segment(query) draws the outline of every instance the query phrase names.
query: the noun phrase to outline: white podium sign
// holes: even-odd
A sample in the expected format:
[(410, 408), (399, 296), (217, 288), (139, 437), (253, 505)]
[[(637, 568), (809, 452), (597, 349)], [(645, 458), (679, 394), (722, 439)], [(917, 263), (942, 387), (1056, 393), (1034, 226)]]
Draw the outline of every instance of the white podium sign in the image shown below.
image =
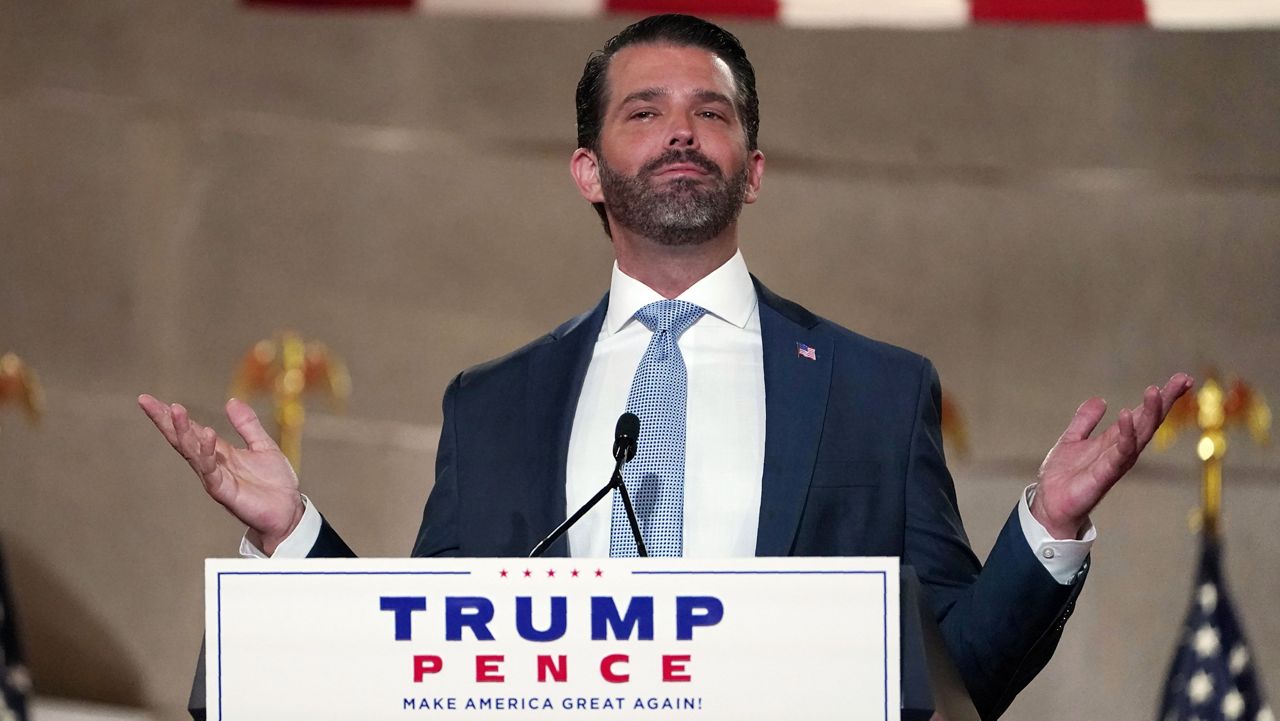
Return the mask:
[(775, 558), (723, 560), (542, 558), (538, 559), (318, 559), (287, 561), (208, 560), (206, 564), (207, 718), (230, 721), (460, 719), (827, 719), (888, 721), (899, 717), (898, 559), (892, 558)]

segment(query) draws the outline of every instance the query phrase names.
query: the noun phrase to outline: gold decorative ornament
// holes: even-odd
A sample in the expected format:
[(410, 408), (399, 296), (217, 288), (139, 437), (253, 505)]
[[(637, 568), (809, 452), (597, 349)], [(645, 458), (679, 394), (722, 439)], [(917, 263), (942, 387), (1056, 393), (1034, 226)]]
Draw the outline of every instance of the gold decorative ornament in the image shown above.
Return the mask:
[(15, 354), (10, 352), (0, 356), (0, 407), (12, 403), (21, 406), (32, 425), (38, 423), (43, 416), (44, 404), (44, 395), (42, 387), (34, 370)]
[(1180, 430), (1194, 426), (1201, 432), (1195, 450), (1203, 465), (1202, 504), (1198, 514), (1193, 516), (1193, 527), (1200, 526), (1208, 537), (1217, 537), (1221, 524), (1222, 464), (1228, 448), (1227, 429), (1244, 427), (1259, 445), (1269, 444), (1272, 415), (1263, 395), (1240, 379), (1233, 380), (1224, 388), (1215, 373), (1209, 371), (1195, 394), (1185, 395), (1175, 403), (1155, 437), (1157, 449), (1166, 449), (1174, 443)]
[(258, 341), (243, 358), (232, 382), (231, 395), (246, 400), (254, 396), (268, 394), (272, 397), (277, 427), (276, 440), (285, 456), (296, 469), (300, 468), (302, 427), (305, 421), (304, 393), (321, 392), (328, 397), (335, 411), (341, 412), (350, 394), (350, 377), (345, 364), (322, 343), (317, 341), (306, 341), (294, 331), (282, 331), (273, 338)]

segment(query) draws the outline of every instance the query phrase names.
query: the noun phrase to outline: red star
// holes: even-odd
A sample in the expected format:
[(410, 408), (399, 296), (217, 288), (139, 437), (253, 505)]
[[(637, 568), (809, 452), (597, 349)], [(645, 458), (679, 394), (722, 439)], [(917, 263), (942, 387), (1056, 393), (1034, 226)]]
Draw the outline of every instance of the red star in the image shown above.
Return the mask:
[(595, 577), (600, 577), (603, 575), (603, 571), (600, 569), (596, 569), (595, 572)]
[(523, 571), (523, 576), (527, 578), (531, 576), (531, 571), (527, 569)]
[(547, 576), (550, 577), (554, 577), (555, 573), (554, 569), (548, 569), (547, 572)]
[(571, 571), (571, 576), (575, 578), (579, 577), (579, 572), (576, 568)]
[(509, 575), (506, 569), (502, 569), (500, 572), (500, 577), (505, 578)]

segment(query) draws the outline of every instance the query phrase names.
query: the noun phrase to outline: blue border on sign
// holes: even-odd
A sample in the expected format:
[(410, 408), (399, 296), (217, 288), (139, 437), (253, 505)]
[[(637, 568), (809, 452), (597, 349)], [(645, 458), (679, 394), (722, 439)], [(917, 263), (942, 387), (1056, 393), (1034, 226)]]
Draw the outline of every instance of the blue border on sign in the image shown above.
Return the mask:
[[(881, 577), (882, 589), (883, 695), (886, 721), (890, 721), (888, 662), (888, 603), (887, 571), (849, 570), (709, 570), (631, 570), (631, 575), (877, 575)], [(222, 576), (254, 576), (287, 575), (292, 576), (379, 575), (464, 576), (471, 575), (471, 571), (223, 571), (217, 572), (217, 615), (218, 721), (223, 719), (221, 614), (222, 610)]]
[(222, 576), (258, 576), (281, 575), (299, 576), (336, 575), (385, 575), (462, 576), (471, 575), (471, 571), (267, 571), (217, 571), (217, 657), (218, 679), (218, 721), (223, 720), (222, 665), (222, 636), (221, 632), (222, 592)]
[(882, 583), (882, 636), (883, 648), (882, 652), (883, 666), (882, 671), (884, 704), (886, 721), (890, 721), (889, 696), (888, 687), (889, 683), (888, 670), (888, 642), (887, 571), (849, 570), (679, 570), (632, 570), (631, 575), (880, 575)]

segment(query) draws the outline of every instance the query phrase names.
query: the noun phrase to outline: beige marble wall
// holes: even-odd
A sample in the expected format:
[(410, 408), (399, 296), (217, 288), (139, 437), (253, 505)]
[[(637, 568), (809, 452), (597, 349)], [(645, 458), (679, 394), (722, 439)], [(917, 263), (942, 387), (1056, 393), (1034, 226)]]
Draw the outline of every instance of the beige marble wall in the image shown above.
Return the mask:
[[(40, 429), (0, 414), (0, 531), (10, 558), (37, 684), (44, 693), (148, 706), (162, 718), (179, 719), (200, 627), (201, 558), (233, 554), (238, 531), (132, 406), (141, 390), (188, 402), (203, 419), (216, 418), (235, 360), (253, 341), (287, 325), (326, 340), (349, 360), (356, 390), (347, 416), (313, 413), (302, 474), (308, 491), (366, 555), (407, 553), (431, 476), (440, 391), (457, 370), (520, 345), (594, 301), (606, 287), (610, 248), (568, 181), (573, 87), (585, 56), (621, 22), (506, 21), (349, 14), (241, 13), (228, 2), (129, 0), (0, 0), (0, 347), (18, 350), (44, 374), (50, 409)], [(985, 28), (950, 32), (824, 32), (738, 25), (759, 70), (768, 169), (762, 201), (745, 212), (742, 243), (751, 268), (773, 288), (848, 326), (931, 355), (967, 418), (975, 455), (954, 465), (974, 545), (987, 549), (1013, 498), (1080, 400), (1093, 393), (1132, 403), (1144, 385), (1175, 370), (1220, 363), (1280, 397), (1280, 84), (1280, 33), (1178, 34), (1122, 29)], [(1150, 716), (1187, 595), (1195, 550), (1184, 521), (1197, 496), (1196, 468), (1185, 440), (1174, 452), (1148, 459), (1097, 514), (1103, 532), (1092, 577), (1059, 655), (1010, 711), (1010, 718), (1118, 719)], [(1270, 606), (1280, 594), (1273, 518), (1280, 507), (1280, 456), (1239, 441), (1232, 450), (1227, 503), (1230, 574), (1267, 680), (1280, 680), (1280, 624)]]

